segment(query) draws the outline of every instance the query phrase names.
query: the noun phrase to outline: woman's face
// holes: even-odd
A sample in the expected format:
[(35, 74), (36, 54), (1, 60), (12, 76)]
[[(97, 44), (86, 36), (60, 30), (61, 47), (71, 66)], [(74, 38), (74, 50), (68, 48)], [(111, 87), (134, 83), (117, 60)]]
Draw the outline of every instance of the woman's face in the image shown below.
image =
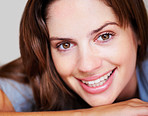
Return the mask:
[(137, 46), (137, 42), (135, 37), (130, 26), (124, 28), (120, 26), (118, 21), (112, 10), (108, 7), (102, 2), (98, 0), (60, 0), (53, 3), (48, 11), (49, 13), (47, 24), (49, 29), (51, 46), (51, 52), (54, 64), (59, 74), (66, 84), (91, 106), (95, 106), (113, 103), (117, 99), (123, 99), (123, 97), (128, 97), (133, 94), (136, 87), (136, 75), (135, 71)]

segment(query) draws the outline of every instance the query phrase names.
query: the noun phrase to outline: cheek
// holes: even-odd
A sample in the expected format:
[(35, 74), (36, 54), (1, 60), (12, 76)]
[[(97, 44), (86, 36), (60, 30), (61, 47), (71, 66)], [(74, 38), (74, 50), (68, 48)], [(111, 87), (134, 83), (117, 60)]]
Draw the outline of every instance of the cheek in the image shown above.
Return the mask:
[(126, 37), (120, 40), (123, 40), (118, 43), (118, 45), (117, 43), (115, 48), (114, 46), (112, 50), (111, 48), (110, 57), (111, 55), (110, 60), (110, 61), (118, 67), (119, 73), (121, 77), (122, 75), (123, 79), (125, 79), (125, 76), (128, 81), (127, 77), (128, 78), (130, 79), (132, 76), (135, 70), (136, 65), (137, 49), (137, 45), (135, 41), (133, 40), (135, 39), (130, 39), (134, 37), (128, 38), (131, 36), (124, 36)]
[(137, 53), (136, 54), (137, 51), (136, 50), (132, 45), (128, 44), (122, 44), (120, 45), (115, 48), (110, 52), (110, 57), (111, 55), (110, 59), (114, 60), (114, 62), (120, 65), (121, 64), (132, 64), (130, 63), (135, 62)]
[(121, 65), (125, 66), (134, 67), (134, 69), (136, 64), (137, 50), (137, 43), (135, 38), (132, 34), (132, 32), (126, 33), (128, 32), (124, 33), (126, 32), (121, 32), (123, 33), (122, 36), (117, 37), (119, 38), (115, 38), (116, 40), (114, 44), (108, 48), (109, 52), (108, 53), (109, 58), (108, 60), (112, 61), (112, 62), (118, 66), (118, 65), (120, 66)]
[(73, 69), (74, 71), (75, 63), (75, 58), (71, 55), (60, 55), (60, 54), (53, 51), (52, 54), (53, 61), (56, 69), (58, 73), (59, 73), (61, 77), (66, 77), (72, 74)]

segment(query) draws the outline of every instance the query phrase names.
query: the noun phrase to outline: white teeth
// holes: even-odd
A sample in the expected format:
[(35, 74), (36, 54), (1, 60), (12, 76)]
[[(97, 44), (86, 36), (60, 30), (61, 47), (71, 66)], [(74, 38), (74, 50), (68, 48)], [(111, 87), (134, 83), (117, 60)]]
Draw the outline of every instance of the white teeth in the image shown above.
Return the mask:
[(104, 79), (108, 79), (108, 77), (111, 75), (107, 76), (109, 75), (105, 75), (104, 78)]
[(94, 84), (94, 81), (89, 81), (88, 84)]
[(103, 81), (104, 79), (104, 77), (102, 77), (101, 76), (100, 81)]
[(103, 85), (103, 82), (100, 82), (100, 85)]
[(96, 86), (99, 86), (101, 84), (97, 83)]
[(82, 80), (83, 83), (86, 83), (86, 81)]
[(108, 73), (107, 76), (110, 76), (112, 73), (112, 71)]
[(112, 73), (112, 71), (110, 72), (98, 79), (93, 81), (86, 81), (82, 80), (83, 83), (90, 87), (94, 87), (103, 85), (108, 79)]
[(98, 79), (96, 80), (95, 81), (96, 84), (100, 82), (100, 79)]
[(94, 84), (91, 86), (96, 87), (96, 85)]
[(90, 84), (88, 84), (89, 87), (94, 87)]
[(104, 79), (103, 84), (106, 82)]

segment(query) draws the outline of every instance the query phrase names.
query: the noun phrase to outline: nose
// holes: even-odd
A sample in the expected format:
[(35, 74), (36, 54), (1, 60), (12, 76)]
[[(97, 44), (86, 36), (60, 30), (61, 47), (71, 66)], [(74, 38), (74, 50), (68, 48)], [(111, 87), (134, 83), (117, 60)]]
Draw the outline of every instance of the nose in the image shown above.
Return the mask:
[(78, 58), (79, 56), (78, 61), (77, 66), (78, 64), (78, 70), (81, 72), (85, 73), (92, 72), (100, 68), (102, 64), (102, 60), (100, 56), (99, 57), (99, 53), (89, 48), (85, 49), (87, 48), (83, 49), (82, 48), (79, 52)]

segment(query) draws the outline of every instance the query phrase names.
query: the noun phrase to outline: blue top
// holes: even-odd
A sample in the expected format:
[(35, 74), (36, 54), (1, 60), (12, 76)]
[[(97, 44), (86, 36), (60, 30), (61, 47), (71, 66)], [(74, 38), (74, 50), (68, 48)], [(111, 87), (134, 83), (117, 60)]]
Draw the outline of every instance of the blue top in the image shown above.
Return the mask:
[(8, 98), (11, 102), (16, 112), (28, 112), (33, 110), (35, 105), (34, 105), (35, 103), (33, 98), (33, 94), (31, 88), (27, 85), (19, 83), (13, 80), (7, 79), (5, 79), (1, 78), (0, 81), (0, 89), (6, 94)]
[[(30, 87), (27, 85), (22, 84), (15, 81), (14, 80), (6, 79), (1, 78), (0, 81), (0, 88), (7, 96), (11, 102), (16, 112), (24, 112), (31, 111), (33, 110), (35, 105), (34, 105), (35, 103), (33, 97), (32, 91)], [(142, 65), (142, 69), (141, 69), (137, 67), (136, 71), (137, 75), (138, 84), (140, 99), (144, 101), (148, 102), (148, 57), (147, 60), (144, 61)]]
[(136, 73), (137, 71), (137, 78), (139, 91), (139, 95), (141, 100), (148, 102), (148, 57), (142, 64), (141, 70), (138, 66), (137, 69)]

